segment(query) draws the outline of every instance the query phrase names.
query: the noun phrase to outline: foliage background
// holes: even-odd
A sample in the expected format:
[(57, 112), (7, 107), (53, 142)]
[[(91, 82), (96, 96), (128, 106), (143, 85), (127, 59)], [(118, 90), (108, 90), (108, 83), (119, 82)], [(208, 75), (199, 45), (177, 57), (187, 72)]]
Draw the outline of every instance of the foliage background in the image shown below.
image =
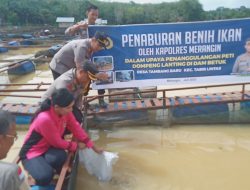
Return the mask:
[(137, 4), (132, 1), (129, 3), (113, 3), (94, 0), (90, 1), (84, 0), (0, 0), (0, 24), (5, 25), (21, 26), (28, 25), (56, 25), (56, 17), (75, 17), (76, 22), (85, 19), (85, 11), (88, 6), (91, 3), (99, 7), (100, 13), (99, 17), (108, 20), (108, 24), (112, 25), (127, 24), (159, 23), (178, 22), (195, 21), (214, 20), (236, 18), (250, 17), (250, 9), (243, 6), (237, 9), (231, 9), (220, 7), (213, 11), (204, 11), (202, 6), (198, 0), (181, 0), (177, 2), (169, 2), (157, 4)]

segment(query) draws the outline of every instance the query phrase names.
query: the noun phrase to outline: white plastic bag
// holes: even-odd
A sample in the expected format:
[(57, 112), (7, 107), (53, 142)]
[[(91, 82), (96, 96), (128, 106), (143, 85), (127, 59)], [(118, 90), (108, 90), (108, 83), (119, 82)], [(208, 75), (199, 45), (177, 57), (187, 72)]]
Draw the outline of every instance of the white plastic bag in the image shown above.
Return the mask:
[(97, 177), (99, 179), (97, 180), (105, 181), (109, 181), (112, 177), (112, 167), (114, 163), (118, 160), (118, 154), (116, 153), (108, 152), (104, 151), (102, 154), (98, 154), (91, 149), (87, 148), (86, 148), (82, 150), (79, 150), (79, 159), (80, 163), (84, 164), (85, 167), (90, 175), (93, 175)]

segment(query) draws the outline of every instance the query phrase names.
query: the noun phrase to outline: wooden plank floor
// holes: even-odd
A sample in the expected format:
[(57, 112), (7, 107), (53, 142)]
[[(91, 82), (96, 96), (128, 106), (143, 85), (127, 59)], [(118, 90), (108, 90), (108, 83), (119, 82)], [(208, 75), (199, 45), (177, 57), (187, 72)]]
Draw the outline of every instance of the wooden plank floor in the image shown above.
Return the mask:
[[(250, 101), (250, 91), (246, 91), (244, 94), (244, 100), (242, 100), (242, 92), (230, 92), (216, 93), (196, 95), (182, 96), (171, 97), (164, 100), (161, 98), (152, 98), (139, 100), (127, 101), (113, 102), (108, 104), (107, 108), (100, 108), (97, 106), (92, 109), (87, 111), (87, 115), (104, 114), (109, 113), (129, 111), (142, 110), (147, 110), (167, 108), (173, 107), (186, 106), (194, 105), (209, 104), (224, 103), (239, 102), (246, 101)], [(38, 105), (16, 104), (4, 103), (0, 103), (0, 108), (11, 112), (17, 115), (32, 115), (38, 110)]]

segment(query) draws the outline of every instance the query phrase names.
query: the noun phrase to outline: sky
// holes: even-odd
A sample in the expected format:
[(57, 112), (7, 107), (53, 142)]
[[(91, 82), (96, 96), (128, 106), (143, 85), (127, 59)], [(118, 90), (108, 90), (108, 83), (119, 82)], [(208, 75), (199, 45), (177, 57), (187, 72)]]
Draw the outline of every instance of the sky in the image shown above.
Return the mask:
[[(203, 5), (203, 9), (207, 11), (208, 10), (214, 10), (219, 7), (232, 8), (239, 8), (240, 6), (244, 6), (248, 8), (250, 8), (250, 0), (199, 0), (199, 2)], [(132, 1), (136, 3), (154, 3), (169, 2), (173, 2), (178, 0), (133, 0)], [(112, 2), (127, 2), (127, 3), (131, 1), (131, 0), (101, 0), (101, 1)]]

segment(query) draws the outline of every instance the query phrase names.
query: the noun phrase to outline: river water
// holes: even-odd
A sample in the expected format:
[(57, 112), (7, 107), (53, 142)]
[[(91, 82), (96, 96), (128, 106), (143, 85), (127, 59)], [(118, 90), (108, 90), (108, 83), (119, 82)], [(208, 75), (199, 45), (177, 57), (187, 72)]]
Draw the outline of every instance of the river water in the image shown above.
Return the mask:
[[(31, 83), (39, 83), (43, 82), (46, 83), (50, 83), (53, 81), (51, 71), (49, 70), (48, 63), (39, 64), (38, 62), (34, 61), (34, 62), (36, 66), (36, 71), (34, 72), (23, 75), (8, 75), (6, 71), (1, 73), (0, 72), (1, 83), (0, 81), (1, 84), (8, 83), (24, 83), (22, 84)], [(7, 64), (30, 58), (34, 58), (34, 54), (39, 51), (45, 49), (43, 48), (30, 48), (26, 47), (28, 48), (21, 48), (17, 50), (10, 50), (6, 53), (4, 53), (0, 54), (0, 58), (1, 62), (0, 65), (3, 66)], [(20, 102), (28, 104), (32, 104), (37, 103), (38, 99), (36, 98), (27, 98), (9, 97), (5, 96), (7, 97), (1, 97), (1, 102), (14, 103), (20, 103)], [(12, 92), (8, 94), (15, 95), (26, 95), (30, 96), (34, 95), (35, 96), (41, 96), (43, 92)], [(15, 87), (9, 87), (5, 89), (34, 89), (37, 87), (35, 86), (17, 86), (19, 87), (13, 86)], [(5, 60), (7, 61), (2, 61)], [(47, 87), (46, 85), (45, 88)]]
[(107, 130), (100, 130), (92, 131), (93, 135), (98, 137), (97, 144), (112, 152), (119, 152), (119, 159), (113, 168), (113, 179), (109, 182), (100, 182), (94, 177), (89, 175), (80, 163), (79, 172), (77, 182), (77, 190), (87, 189), (96, 190), (188, 190), (236, 190), (234, 189), (248, 190), (250, 186), (249, 176), (250, 174), (250, 125), (178, 125), (167, 128), (163, 126), (139, 126), (134, 125), (129, 127), (117, 127)]
[[(90, 126), (90, 135), (97, 145), (103, 147), (105, 150), (118, 153), (119, 158), (113, 169), (113, 178), (108, 182), (100, 182), (94, 176), (90, 176), (86, 171), (84, 167), (80, 164), (78, 170), (76, 189), (81, 190), (86, 189), (97, 190), (233, 190), (237, 189), (244, 190), (248, 190), (250, 186), (250, 124), (226, 125), (176, 125), (169, 127), (163, 123), (162, 125), (148, 125), (146, 122), (139, 125), (135, 122), (129, 125), (126, 124), (121, 121), (118, 126), (113, 122), (109, 126), (94, 128)], [(52, 78), (47, 63), (37, 66), (36, 72), (23, 76), (10, 78), (10, 82), (15, 83), (25, 83), (52, 82)], [(11, 51), (7, 54), (0, 55), (0, 59), (4, 59), (16, 55), (32, 54), (39, 49), (35, 49), (24, 48), (20, 50)], [(0, 102), (34, 103), (38, 99), (3, 97)], [(16, 155), (21, 145), (26, 131), (17, 131), (22, 138), (17, 141), (11, 150), (13, 158), (13, 151)], [(1, 77), (8, 77), (5, 73), (1, 73)], [(40, 95), (41, 93), (32, 94)]]

